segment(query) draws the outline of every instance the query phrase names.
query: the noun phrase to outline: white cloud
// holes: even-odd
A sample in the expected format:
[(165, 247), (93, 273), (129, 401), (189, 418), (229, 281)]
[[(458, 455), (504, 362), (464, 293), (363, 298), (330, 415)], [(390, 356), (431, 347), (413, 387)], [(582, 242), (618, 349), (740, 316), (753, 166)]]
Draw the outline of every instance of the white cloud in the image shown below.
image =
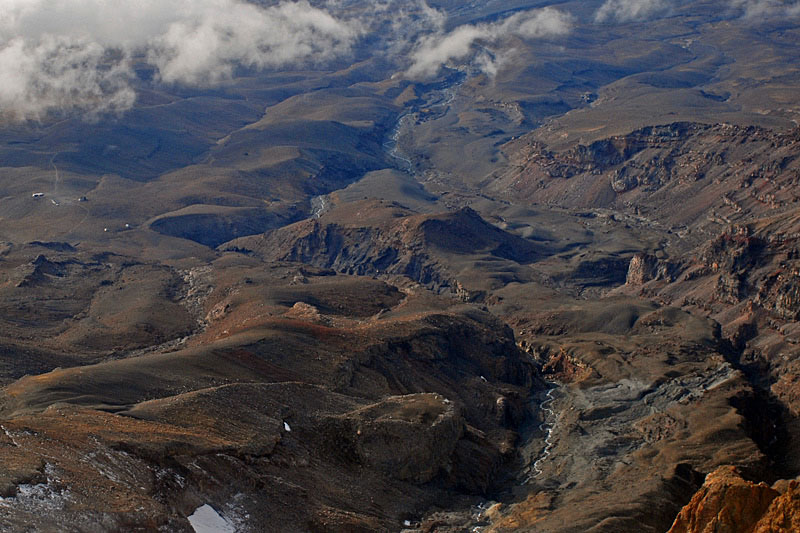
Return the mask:
[[(131, 107), (135, 101), (133, 61), (144, 61), (155, 67), (155, 82), (205, 86), (232, 77), (239, 67), (259, 69), (322, 63), (350, 54), (360, 39), (369, 37), (370, 51), (411, 66), (408, 73), (416, 77), (432, 76), (446, 62), (474, 55), (476, 65), (492, 75), (502, 62), (502, 53), (487, 48), (511, 37), (529, 39), (565, 34), (571, 28), (572, 16), (552, 8), (521, 12), (493, 24), (465, 25), (447, 34), (444, 29), (446, 14), (427, 5), (426, 0), (373, 0), (360, 4), (338, 0), (277, 0), (258, 3), (247, 0), (140, 0), (121, 2), (106, 0), (0, 0), (0, 116), (22, 118), (39, 118), (54, 110), (80, 110), (88, 113), (121, 112)], [(476, 52), (478, 43), (485, 49)]]
[(228, 1), (212, 1), (210, 5), (190, 18), (172, 22), (165, 32), (152, 40), (148, 58), (159, 70), (161, 78), (165, 81), (198, 84), (217, 81), (231, 76), (233, 69), (238, 65), (254, 68), (276, 67), (308, 61), (323, 62), (349, 52), (360, 32), (359, 23), (340, 21), (326, 11), (310, 6), (307, 1), (287, 2), (264, 9), (251, 4)]
[(568, 34), (571, 30), (573, 21), (573, 17), (569, 14), (553, 8), (545, 8), (533, 11), (519, 13), (506, 20), (500, 27), (500, 32), (510, 32), (529, 39)]
[(385, 48), (384, 52), (394, 58), (401, 57), (408, 53), (410, 48), (421, 36), (435, 33), (439, 34), (443, 31), (447, 16), (444, 12), (430, 7), (425, 0), (374, 0), (363, 7), (359, 6), (359, 18), (369, 27), (369, 31), (382, 36), (381, 43)]
[(125, 62), (108, 60), (106, 51), (100, 46), (89, 41), (47, 37), (33, 44), (20, 39), (15, 39), (7, 43), (0, 51), (0, 109), (10, 119), (38, 118), (48, 109), (65, 109), (78, 108), (93, 114), (107, 112), (116, 112), (128, 109), (135, 102), (135, 94), (128, 84), (131, 74)]
[[(435, 75), (444, 64), (456, 60), (462, 60), (475, 53), (476, 44), (487, 46), (495, 44), (511, 37), (529, 39), (563, 35), (570, 32), (573, 20), (572, 16), (559, 10), (550, 7), (542, 9), (520, 12), (496, 23), (460, 26), (447, 33), (439, 32), (422, 37), (418, 42), (411, 55), (412, 64), (405, 73), (411, 78), (427, 78)], [(485, 51), (477, 54), (476, 64), (486, 66), (485, 70), (489, 75), (496, 71), (497, 65)]]
[(754, 21), (777, 18), (789, 18), (800, 17), (800, 1), (764, 0), (732, 0), (731, 4), (735, 9), (739, 9), (743, 11), (743, 19)]
[(480, 39), (487, 39), (491, 37), (486, 26), (482, 27), (467, 25), (456, 29), (444, 36), (434, 35), (423, 37), (412, 56), (413, 63), (406, 73), (412, 78), (429, 77), (435, 75), (444, 64), (451, 60), (457, 60), (466, 57), (472, 50), (473, 43)]
[(595, 12), (595, 22), (602, 22), (611, 21), (624, 22), (637, 21), (649, 19), (654, 15), (661, 13), (669, 9), (670, 6), (667, 0), (606, 0), (599, 9)]
[(134, 2), (111, 2), (107, 0), (0, 0), (0, 114), (19, 118), (35, 118), (53, 109), (80, 109), (92, 112), (121, 111), (130, 107), (136, 98), (130, 83), (133, 74), (129, 65), (132, 57), (144, 58), (157, 68), (158, 77), (162, 82), (200, 85), (213, 83), (231, 76), (236, 67), (264, 68), (323, 61), (348, 53), (365, 28), (357, 18), (338, 18), (322, 7), (314, 7), (306, 0), (284, 0), (270, 7), (262, 7), (240, 0), (138, 0)]

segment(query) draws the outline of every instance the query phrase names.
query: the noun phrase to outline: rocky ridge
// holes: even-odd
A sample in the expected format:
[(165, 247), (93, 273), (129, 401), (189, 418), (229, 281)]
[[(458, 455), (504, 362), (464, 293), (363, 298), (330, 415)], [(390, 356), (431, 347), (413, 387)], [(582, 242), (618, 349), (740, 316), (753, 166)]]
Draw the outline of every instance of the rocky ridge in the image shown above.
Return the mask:
[(716, 531), (724, 531), (732, 533), (788, 533), (800, 527), (800, 484), (796, 481), (790, 481), (779, 485), (777, 490), (768, 486), (763, 482), (757, 484), (742, 478), (740, 473), (734, 467), (721, 467), (707, 475), (703, 486), (683, 509), (676, 519), (669, 533), (706, 533)]
[(451, 292), (467, 300), (473, 300), (481, 295), (468, 291), (458, 279), (458, 262), (460, 257), (471, 258), (487, 256), (520, 264), (531, 263), (545, 253), (544, 247), (489, 224), (475, 211), (467, 207), (453, 212), (431, 215), (415, 213), (397, 204), (365, 200), (329, 212), (318, 219), (310, 219), (258, 236), (235, 240), (225, 246), (229, 249), (254, 253), (266, 261), (294, 261), (355, 275), (397, 275), (409, 278), (433, 290)]

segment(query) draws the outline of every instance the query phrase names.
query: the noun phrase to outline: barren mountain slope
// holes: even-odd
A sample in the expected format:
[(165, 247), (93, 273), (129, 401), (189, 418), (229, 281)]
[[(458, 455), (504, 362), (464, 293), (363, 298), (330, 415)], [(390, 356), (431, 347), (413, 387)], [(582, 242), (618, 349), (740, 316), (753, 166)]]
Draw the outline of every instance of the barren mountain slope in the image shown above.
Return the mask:
[[(790, 529), (797, 520), (800, 426), (800, 273), (798, 181), (800, 170), (800, 20), (796, 2), (705, 0), (697, 2), (536, 1), (322, 2), (220, 0), (194, 3), (189, 11), (136, 5), (135, 24), (91, 35), (107, 6), (89, 0), (96, 13), (70, 12), (68, 32), (57, 6), (0, 18), (0, 70), (20, 55), (30, 68), (11, 70), (33, 84), (9, 105), (10, 83), (0, 89), (0, 529), (14, 531), (197, 531), (199, 516), (231, 531), (587, 532), (698, 531), (711, 527)], [(93, 92), (61, 91), (53, 81), (100, 83)], [(103, 99), (116, 89), (136, 96), (121, 108)], [(195, 78), (172, 69), (180, 57), (182, 67), (217, 66)], [(125, 41), (153, 28), (164, 27), (136, 48)], [(40, 58), (64, 58), (35, 73)], [(40, 103), (36, 113), (12, 107)]]

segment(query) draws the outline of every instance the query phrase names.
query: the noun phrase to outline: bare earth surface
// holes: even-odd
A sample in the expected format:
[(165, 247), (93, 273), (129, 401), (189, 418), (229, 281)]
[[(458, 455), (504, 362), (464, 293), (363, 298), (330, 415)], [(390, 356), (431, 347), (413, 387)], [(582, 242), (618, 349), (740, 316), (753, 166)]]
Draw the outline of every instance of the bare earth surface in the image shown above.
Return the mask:
[[(670, 2), (670, 8), (633, 20), (600, 21), (594, 17), (602, 2), (429, 2), (444, 14), (442, 32), (481, 28), (548, 6), (570, 13), (570, 32), (563, 35), (510, 34), (501, 46), (483, 33), (470, 55), (454, 56), (429, 80), (405, 76), (403, 62), (375, 52), (378, 36), (364, 36), (348, 59), (291, 69), (246, 69), (213, 88), (197, 89), (136, 78), (139, 100), (126, 114), (88, 119), (65, 112), (23, 123), (2, 119), (0, 147), (0, 530), (16, 531), (609, 532), (788, 532), (800, 529), (800, 100), (800, 17), (748, 18), (735, 1)], [(361, 2), (340, 2), (335, 9), (358, 11)]]

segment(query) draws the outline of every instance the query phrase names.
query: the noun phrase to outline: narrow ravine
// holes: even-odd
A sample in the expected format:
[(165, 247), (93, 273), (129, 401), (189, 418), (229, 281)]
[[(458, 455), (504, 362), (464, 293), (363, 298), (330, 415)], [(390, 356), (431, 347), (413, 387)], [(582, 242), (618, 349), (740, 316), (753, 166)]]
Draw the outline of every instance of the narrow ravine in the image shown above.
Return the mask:
[[(545, 393), (537, 393), (531, 403), (531, 411), (539, 413), (541, 422), (522, 431), (518, 449), (523, 458), (523, 467), (519, 469), (518, 486), (525, 486), (534, 483), (543, 473), (543, 465), (550, 455), (554, 445), (553, 438), (556, 427), (556, 413), (551, 406), (558, 398), (560, 387), (556, 381), (547, 381), (549, 387)], [(490, 514), (492, 508), (499, 502), (487, 499), (471, 509), (470, 516), (470, 523), (467, 530), (471, 533), (480, 533), (486, 530), (491, 524)], [(544, 433), (544, 447), (541, 446), (541, 437)]]

